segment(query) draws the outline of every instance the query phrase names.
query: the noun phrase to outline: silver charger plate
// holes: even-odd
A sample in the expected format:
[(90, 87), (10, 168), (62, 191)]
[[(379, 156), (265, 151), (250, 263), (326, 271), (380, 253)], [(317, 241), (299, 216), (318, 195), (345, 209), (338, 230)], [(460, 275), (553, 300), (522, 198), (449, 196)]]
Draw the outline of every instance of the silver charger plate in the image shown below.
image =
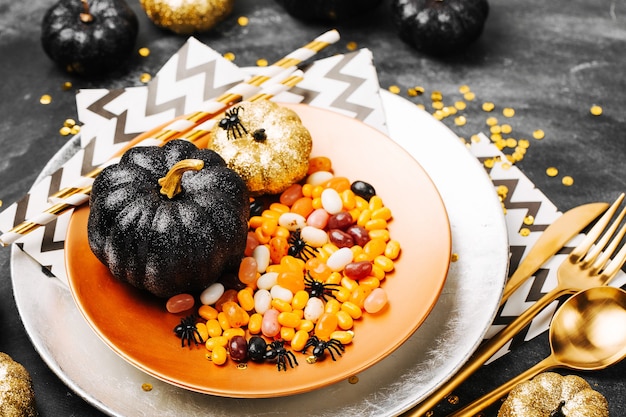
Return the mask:
[[(469, 358), (485, 335), (497, 311), (508, 270), (508, 238), (503, 213), (492, 183), (480, 164), (447, 127), (405, 99), (381, 90), (390, 137), (408, 151), (424, 168), (438, 188), (447, 209), (452, 231), (452, 252), (458, 254), (458, 260), (452, 263), (441, 296), (428, 318), (404, 344), (384, 360), (358, 375), (358, 383), (341, 382), (303, 394), (269, 399), (240, 399), (212, 396), (188, 391), (155, 379), (126, 362), (105, 345), (88, 325), (76, 307), (69, 290), (58, 280), (47, 277), (36, 262), (14, 245), (11, 254), (11, 273), (16, 302), (26, 330), (41, 357), (67, 386), (99, 410), (111, 416), (164, 416), (301, 415), (301, 409), (314, 416), (397, 416), (421, 401), (450, 378)], [(77, 140), (72, 140), (45, 166), (40, 178), (54, 171), (78, 149)], [(141, 390), (145, 382), (154, 388), (148, 392)]]

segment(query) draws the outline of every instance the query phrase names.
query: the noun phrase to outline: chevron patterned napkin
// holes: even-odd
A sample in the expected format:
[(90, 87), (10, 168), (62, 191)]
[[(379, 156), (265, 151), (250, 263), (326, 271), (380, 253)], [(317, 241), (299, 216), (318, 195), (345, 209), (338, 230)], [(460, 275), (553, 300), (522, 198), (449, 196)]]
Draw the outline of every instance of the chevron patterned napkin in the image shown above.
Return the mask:
[[(76, 183), (79, 178), (107, 160), (126, 143), (139, 134), (152, 129), (177, 117), (192, 112), (249, 76), (250, 72), (264, 69), (241, 69), (210, 48), (192, 37), (167, 62), (147, 85), (113, 90), (99, 89), (81, 90), (76, 97), (78, 115), (82, 124), (78, 149), (63, 166), (34, 185), (26, 196), (0, 213), (0, 230), (5, 231), (43, 211), (49, 206), (48, 197), (61, 189)], [(295, 87), (274, 97), (274, 101), (306, 104), (332, 110), (362, 121), (387, 134), (384, 112), (379, 94), (380, 88), (371, 52), (365, 48), (354, 52), (317, 60), (306, 69), (304, 80)], [(502, 164), (496, 164), (489, 172), (495, 186), (506, 185), (509, 189), (507, 205), (507, 225), (511, 247), (511, 271), (515, 268), (526, 252), (546, 227), (561, 214), (518, 168), (505, 169)], [(24, 251), (41, 264), (47, 274), (67, 283), (64, 264), (64, 239), (71, 212), (67, 212), (58, 217), (55, 221), (28, 234), (17, 243)], [(554, 284), (557, 267), (567, 252), (567, 248), (551, 260), (500, 309), (491, 329), (491, 335), (515, 317)], [(503, 354), (514, 345), (530, 339), (545, 331), (557, 304), (549, 308), (526, 330), (502, 350)], [(470, 150), (479, 159), (499, 157), (505, 161), (504, 155), (483, 136), (483, 140), (472, 145)], [(522, 237), (519, 232), (524, 225), (522, 220), (530, 213), (535, 219), (530, 235)], [(626, 281), (622, 275), (616, 284), (621, 285)]]

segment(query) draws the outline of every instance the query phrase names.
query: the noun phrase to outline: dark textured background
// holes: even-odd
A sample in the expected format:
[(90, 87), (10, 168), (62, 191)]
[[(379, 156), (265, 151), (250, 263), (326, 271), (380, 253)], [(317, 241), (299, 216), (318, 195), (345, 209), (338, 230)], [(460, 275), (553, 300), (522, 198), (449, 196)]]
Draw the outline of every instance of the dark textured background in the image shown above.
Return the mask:
[[(457, 129), (450, 118), (443, 121), (462, 137), (486, 130), (485, 116), (478, 106), (484, 101), (516, 109), (516, 116), (509, 120), (517, 137), (530, 138), (534, 129), (543, 129), (547, 136), (541, 141), (533, 140), (524, 160), (517, 165), (561, 210), (592, 201), (611, 201), (626, 188), (626, 76), (626, 0), (566, 0), (513, 2), (504, 0), (492, 0), (489, 18), (481, 39), (460, 54), (445, 58), (431, 58), (412, 49), (399, 39), (389, 16), (389, 0), (384, 0), (374, 12), (350, 22), (335, 25), (343, 39), (321, 55), (345, 51), (349, 40), (373, 52), (381, 86), (400, 85), (404, 97), (408, 87), (423, 86), (428, 95), (409, 99), (430, 105), (429, 92), (440, 90), (448, 104), (462, 98), (457, 88), (466, 83), (478, 97), (467, 112), (468, 124)], [(57, 132), (66, 118), (76, 118), (74, 91), (79, 88), (110, 88), (140, 85), (139, 76), (145, 72), (154, 74), (187, 38), (156, 28), (140, 8), (137, 0), (127, 0), (139, 17), (141, 27), (136, 47), (146, 46), (152, 51), (148, 58), (131, 58), (125, 70), (98, 81), (73, 78), (58, 69), (44, 54), (39, 42), (41, 18), (53, 0), (0, 1), (0, 198), (6, 208), (26, 192), (44, 165), (68, 139)], [(333, 26), (305, 23), (288, 16), (273, 0), (236, 0), (234, 14), (212, 31), (194, 36), (221, 53), (234, 52), (238, 66), (254, 65), (259, 57), (272, 62)], [(25, 365), (33, 376), (41, 416), (96, 416), (101, 415), (70, 390), (49, 370), (32, 347), (16, 312), (10, 281), (9, 248), (0, 252), (0, 349)], [(463, 403), (517, 374), (550, 353), (546, 333), (479, 372), (457, 391)], [(612, 417), (626, 416), (626, 364), (622, 363), (608, 370), (580, 374), (609, 399)], [(589, 109), (594, 103), (602, 106), (605, 112), (599, 117), (590, 116)], [(551, 179), (544, 172), (549, 165), (559, 168), (559, 176)], [(38, 103), (42, 94), (51, 94), (54, 101), (46, 107)], [(560, 184), (562, 175), (571, 175), (575, 182), (570, 188)], [(242, 14), (250, 18), (249, 26), (240, 27), (235, 19)], [(443, 415), (454, 406), (446, 405), (437, 409), (435, 416)], [(73, 81), (73, 91), (61, 91), (64, 81)], [(494, 409), (485, 416), (496, 416)]]

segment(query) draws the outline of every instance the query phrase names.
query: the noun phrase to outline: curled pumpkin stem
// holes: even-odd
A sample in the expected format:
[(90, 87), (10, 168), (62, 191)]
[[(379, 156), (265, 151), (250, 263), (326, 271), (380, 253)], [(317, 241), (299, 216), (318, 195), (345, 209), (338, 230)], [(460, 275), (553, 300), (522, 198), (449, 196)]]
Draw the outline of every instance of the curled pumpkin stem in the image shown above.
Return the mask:
[(197, 159), (186, 159), (180, 161), (170, 168), (166, 176), (158, 180), (158, 185), (161, 185), (160, 193), (171, 199), (177, 195), (182, 191), (182, 187), (181, 183), (183, 174), (189, 170), (198, 171), (204, 167), (204, 161)]

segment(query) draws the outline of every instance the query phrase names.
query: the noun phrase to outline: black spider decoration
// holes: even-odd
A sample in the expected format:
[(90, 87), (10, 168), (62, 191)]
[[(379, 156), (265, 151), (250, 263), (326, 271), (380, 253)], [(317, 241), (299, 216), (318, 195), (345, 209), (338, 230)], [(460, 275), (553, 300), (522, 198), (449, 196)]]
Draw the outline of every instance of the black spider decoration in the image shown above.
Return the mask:
[(238, 106), (226, 111), (225, 113), (225, 117), (220, 120), (219, 125), (221, 128), (226, 130), (228, 139), (233, 139), (242, 137), (244, 133), (247, 134), (248, 132), (244, 125), (242, 123), (239, 117), (239, 112), (243, 108)]
[(316, 249), (310, 245), (302, 239), (299, 231), (295, 231), (290, 234), (288, 241), (290, 245), (288, 249), (288, 255), (299, 258), (305, 261), (311, 258), (316, 256)]
[(340, 357), (345, 350), (345, 347), (340, 341), (335, 339), (331, 339), (327, 341), (320, 340), (317, 336), (311, 336), (307, 341), (302, 351), (304, 354), (309, 347), (313, 347), (312, 355), (317, 359), (320, 359), (324, 357), (327, 351), (329, 353), (333, 361), (336, 361), (335, 353)]
[(192, 340), (196, 346), (205, 342), (196, 327), (197, 315), (189, 315), (189, 316), (182, 318), (180, 322), (173, 330), (176, 335), (181, 339), (181, 347), (184, 347), (186, 342), (188, 347), (191, 347)]
[(327, 302), (327, 296), (332, 296), (332, 291), (336, 289), (341, 288), (341, 286), (336, 284), (329, 284), (318, 281), (312, 278), (308, 272), (307, 275), (304, 279), (305, 286), (305, 290), (308, 292), (310, 297), (320, 298)]
[(265, 359), (271, 361), (276, 361), (278, 371), (282, 370), (287, 371), (287, 363), (292, 368), (298, 365), (298, 363), (294, 353), (284, 347), (284, 341), (280, 340), (275, 340), (269, 344), (265, 353)]

